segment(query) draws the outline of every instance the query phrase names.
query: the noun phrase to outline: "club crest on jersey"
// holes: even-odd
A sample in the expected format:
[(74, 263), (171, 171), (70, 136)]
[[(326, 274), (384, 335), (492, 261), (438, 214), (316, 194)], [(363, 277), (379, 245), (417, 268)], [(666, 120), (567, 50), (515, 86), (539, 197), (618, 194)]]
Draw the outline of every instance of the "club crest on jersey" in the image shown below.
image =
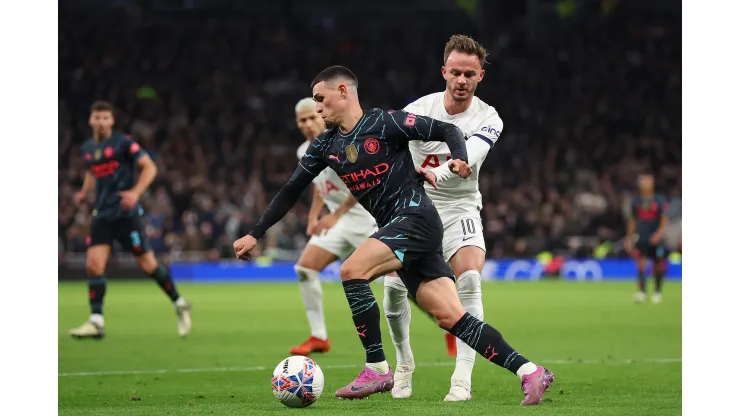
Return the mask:
[(110, 158), (113, 156), (114, 152), (112, 147), (106, 147), (104, 150), (104, 155), (106, 158)]
[(367, 153), (372, 155), (377, 153), (380, 147), (380, 145), (378, 140), (374, 138), (368, 138), (364, 143), (364, 149)]
[(100, 160), (101, 156), (101, 152), (102, 153), (100, 149), (96, 149), (95, 151), (94, 158), (96, 160)]
[(346, 147), (345, 148), (345, 152), (348, 160), (352, 163), (356, 162), (358, 158), (358, 150), (356, 146), (356, 145), (353, 144)]

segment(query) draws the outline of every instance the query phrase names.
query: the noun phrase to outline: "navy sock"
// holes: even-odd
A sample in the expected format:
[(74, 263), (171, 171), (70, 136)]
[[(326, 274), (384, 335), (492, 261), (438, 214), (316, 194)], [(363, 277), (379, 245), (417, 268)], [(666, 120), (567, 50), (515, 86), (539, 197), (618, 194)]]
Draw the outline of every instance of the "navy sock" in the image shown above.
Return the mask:
[(500, 332), (496, 329), (466, 312), (463, 316), (452, 328), (449, 332), (456, 336), (467, 344), (488, 360), (516, 374), (517, 370), (523, 365), (530, 361), (515, 351), (503, 338)]
[(380, 314), (377, 302), (367, 280), (361, 279), (352, 279), (343, 282), (343, 287), (351, 309), (353, 319), (356, 329), (366, 353), (366, 363), (376, 363), (386, 361), (383, 350), (380, 327)]
[(161, 265), (159, 265), (155, 271), (151, 275), (152, 278), (155, 279), (158, 284), (162, 289), (169, 297), (173, 302), (179, 298), (179, 294), (171, 277), (169, 271), (169, 269)]
[(654, 270), (655, 288), (655, 293), (661, 293), (664, 277), (665, 270), (665, 266), (664, 262), (660, 259), (655, 261), (653, 266)]
[(88, 278), (88, 289), (89, 301), (92, 314), (102, 314), (103, 306), (103, 301), (106, 291), (106, 281), (104, 276), (92, 276)]
[(646, 279), (645, 272), (643, 271), (638, 271), (638, 290), (643, 293), (645, 293), (646, 289), (645, 287), (646, 283)]

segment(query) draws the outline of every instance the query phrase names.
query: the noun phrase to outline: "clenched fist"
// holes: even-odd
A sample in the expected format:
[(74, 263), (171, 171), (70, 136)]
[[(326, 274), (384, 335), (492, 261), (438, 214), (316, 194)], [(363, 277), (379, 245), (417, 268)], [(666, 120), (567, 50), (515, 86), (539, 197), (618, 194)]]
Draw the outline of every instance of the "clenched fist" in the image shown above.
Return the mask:
[(460, 177), (464, 179), (468, 178), (472, 173), (472, 168), (464, 161), (459, 159), (455, 159), (448, 162), (449, 169)]
[(255, 247), (257, 243), (256, 239), (250, 235), (246, 235), (233, 243), (234, 248), (236, 257), (241, 260), (249, 260), (251, 257), (250, 253)]

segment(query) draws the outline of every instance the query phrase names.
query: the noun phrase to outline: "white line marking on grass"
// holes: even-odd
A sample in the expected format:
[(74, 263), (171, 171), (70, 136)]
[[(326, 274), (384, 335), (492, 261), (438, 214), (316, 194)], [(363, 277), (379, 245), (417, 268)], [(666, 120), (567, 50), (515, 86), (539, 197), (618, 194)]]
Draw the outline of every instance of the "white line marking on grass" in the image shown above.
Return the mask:
[[(57, 377), (77, 377), (92, 376), (115, 375), (137, 375), (160, 374), (185, 373), (204, 373), (227, 372), (251, 372), (266, 371), (270, 368), (262, 366), (255, 366), (253, 367), (222, 367), (179, 369), (130, 370), (108, 371), (76, 372), (71, 372), (59, 373)], [(639, 364), (658, 364), (681, 363), (682, 358), (659, 358), (655, 359), (650, 359), (634, 360), (630, 359), (620, 360), (576, 360), (554, 359), (537, 361), (538, 363), (545, 364), (591, 364), (616, 365)], [(455, 366), (454, 362), (430, 362), (426, 363), (416, 363), (416, 367), (440, 367)], [(319, 366), (323, 369), (339, 369), (360, 368), (358, 364), (331, 364), (323, 366)]]

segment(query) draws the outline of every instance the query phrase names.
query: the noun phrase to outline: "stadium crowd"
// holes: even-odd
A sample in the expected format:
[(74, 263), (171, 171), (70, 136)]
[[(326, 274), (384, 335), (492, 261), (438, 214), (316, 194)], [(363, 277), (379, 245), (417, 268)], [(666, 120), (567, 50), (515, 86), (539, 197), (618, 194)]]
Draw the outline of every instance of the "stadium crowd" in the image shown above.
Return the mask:
[[(639, 173), (654, 172), (659, 192), (669, 198), (672, 227), (680, 233), (681, 195), (681, 15), (649, 13), (629, 16), (618, 8), (610, 14), (586, 13), (562, 19), (549, 15), (528, 16), (481, 32), (465, 12), (424, 11), (416, 20), (388, 12), (374, 19), (355, 19), (337, 13), (312, 20), (296, 14), (214, 12), (196, 17), (186, 13), (146, 12), (130, 9), (59, 11), (59, 240), (65, 252), (84, 252), (91, 204), (80, 208), (72, 202), (85, 174), (79, 146), (90, 135), (87, 119), (90, 103), (101, 98), (117, 105), (117, 128), (130, 134), (155, 158), (160, 174), (142, 201), (147, 214), (147, 231), (157, 253), (180, 258), (194, 252), (212, 259), (234, 256), (230, 244), (248, 230), (297, 165), (296, 150), (303, 139), (295, 126), (293, 107), (300, 98), (310, 95), (309, 82), (318, 71), (334, 63), (348, 66), (358, 75), (363, 106), (399, 109), (419, 97), (445, 88), (440, 74), (443, 44), (452, 33), (467, 33), (478, 39), (490, 52), (487, 74), (476, 95), (496, 108), (504, 121), (504, 132), (483, 165), (480, 184), (489, 257), (528, 257), (546, 251), (576, 256), (589, 255), (599, 243), (620, 241), (624, 234), (624, 216)], [(294, 258), (307, 240), (305, 231), (310, 192), (306, 192), (297, 207), (268, 234), (265, 248), (272, 257)], [(621, 244), (613, 244), (612, 255), (620, 255)]]

